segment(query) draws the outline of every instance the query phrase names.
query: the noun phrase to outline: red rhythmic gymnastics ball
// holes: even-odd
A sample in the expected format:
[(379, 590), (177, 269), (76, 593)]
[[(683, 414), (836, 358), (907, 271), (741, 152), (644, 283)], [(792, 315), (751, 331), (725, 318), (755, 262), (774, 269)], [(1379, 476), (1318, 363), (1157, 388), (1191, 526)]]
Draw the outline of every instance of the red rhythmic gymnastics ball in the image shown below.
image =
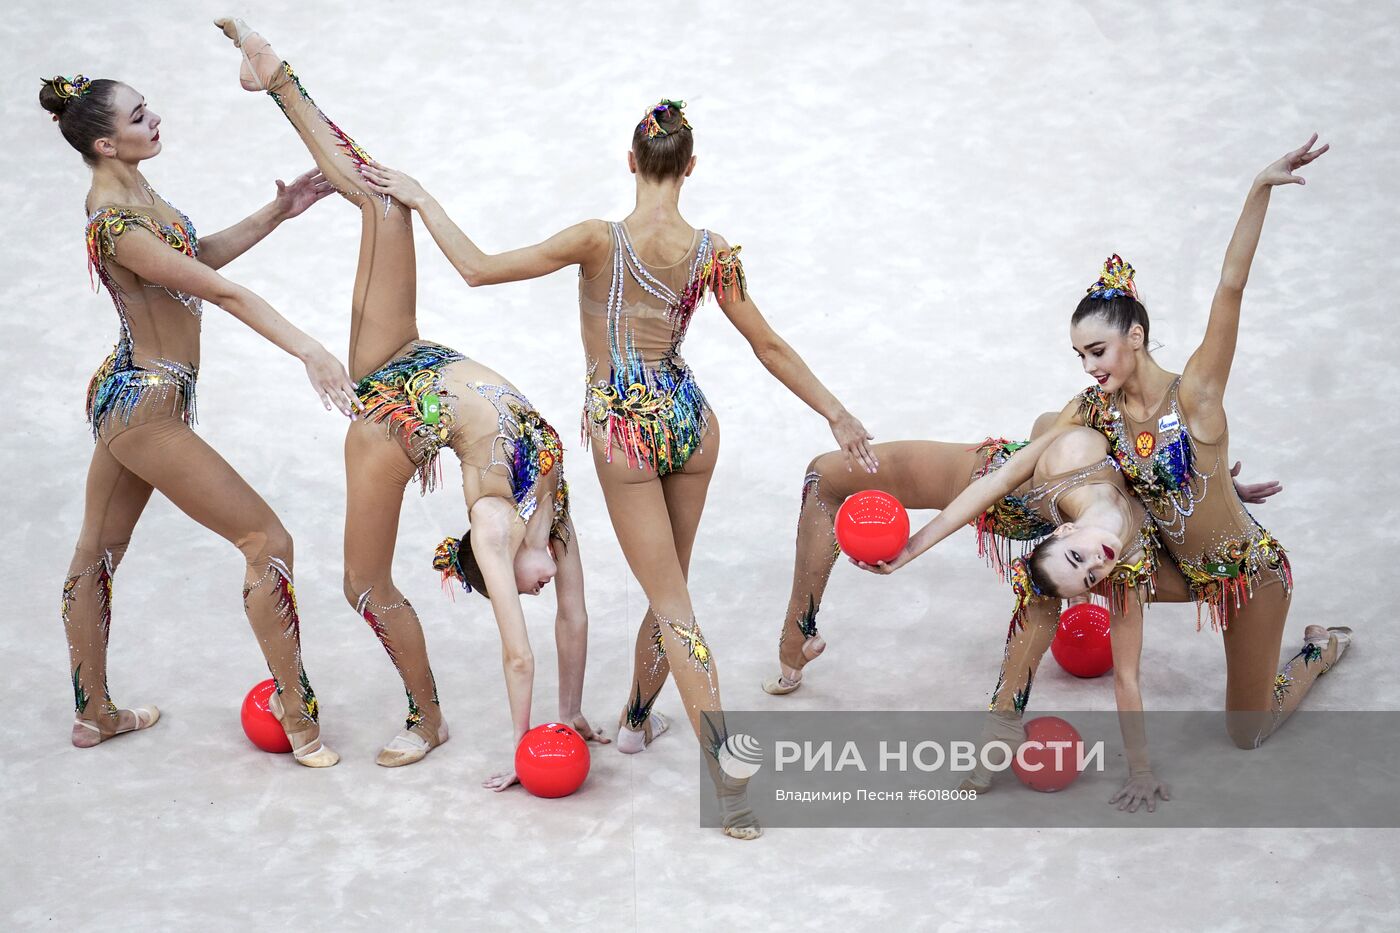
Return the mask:
[(1068, 607), (1061, 615), (1058, 628), (1051, 645), (1052, 654), (1063, 669), (1072, 675), (1083, 678), (1099, 677), (1113, 668), (1109, 612), (1101, 606), (1088, 602)]
[(269, 679), (254, 686), (247, 694), (241, 708), (241, 720), (244, 731), (250, 741), (261, 750), (274, 753), (287, 753), (293, 750), (281, 723), (269, 708), (269, 698), (276, 689), (276, 681)]
[(548, 723), (532, 728), (522, 737), (515, 754), (515, 771), (522, 785), (532, 794), (539, 797), (554, 798), (570, 795), (582, 785), (590, 770), (591, 756), (585, 740), (570, 726), (557, 723)]
[(1080, 772), (1079, 759), (1082, 753), (1082, 737), (1072, 725), (1061, 718), (1050, 716), (1037, 718), (1025, 724), (1026, 739), (1012, 762), (1012, 767), (1021, 782), (1032, 789), (1043, 792), (1054, 792), (1066, 788), (1076, 780)]
[(864, 563), (871, 564), (892, 560), (901, 552), (908, 540), (910, 524), (907, 511), (893, 495), (877, 490), (865, 490), (854, 494), (844, 501), (838, 511), (835, 522), (835, 534), (841, 549), (849, 556)]

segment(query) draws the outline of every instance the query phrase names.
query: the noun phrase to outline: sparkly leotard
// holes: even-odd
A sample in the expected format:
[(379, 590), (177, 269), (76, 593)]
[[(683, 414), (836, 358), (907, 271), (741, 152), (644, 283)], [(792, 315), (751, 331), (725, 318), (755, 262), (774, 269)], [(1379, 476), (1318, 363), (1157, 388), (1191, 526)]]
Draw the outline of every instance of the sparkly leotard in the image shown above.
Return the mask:
[(610, 225), (614, 250), (610, 276), (605, 269), (592, 279), (580, 279), (581, 327), (588, 371), (582, 430), (584, 442), (604, 444), (609, 463), (616, 448), (623, 452), (630, 467), (651, 469), (661, 476), (679, 469), (701, 447), (711, 410), (679, 350), (692, 317), (707, 291), (743, 293), (744, 283), (737, 247), (717, 256), (709, 230), (696, 230), (689, 253), (673, 264), (662, 266), (644, 264), (635, 251), (624, 223)]
[(539, 493), (553, 472), (558, 471), (551, 498), (552, 506), (551, 536), (567, 542), (568, 489), (563, 477), (563, 452), (558, 434), (520, 392), (493, 373), (454, 350), (429, 341), (415, 340), (394, 358), (359, 381), (357, 392), (369, 421), (385, 424), (415, 465), (422, 492), (427, 493), (440, 482), (440, 450), (445, 446), (453, 447), (464, 467), (475, 467), (483, 475), (496, 469), (507, 476), (517, 513), (528, 524), (539, 503)]
[[(1025, 502), (1024, 494), (1030, 487), (1029, 482), (993, 504), (971, 523), (977, 532), (978, 553), (1001, 574), (1011, 562), (1013, 550), (1019, 549), (1021, 557), (1037, 542), (1053, 531), (1055, 526)], [(971, 475), (973, 481), (1000, 469), (1014, 453), (1030, 442), (988, 437), (976, 450), (978, 462)]]
[[(86, 413), (95, 439), (110, 436), (128, 426), (137, 407), (167, 408), (187, 423), (195, 420), (195, 387), (202, 302), (197, 298), (144, 282), (125, 270), (120, 275), (155, 291), (126, 291), (109, 263), (115, 258), (118, 238), (134, 229), (149, 231), (175, 250), (193, 258), (198, 256), (198, 239), (193, 223), (182, 212), (160, 199), (179, 219), (166, 223), (144, 208), (102, 207), (89, 216), (86, 226), (87, 253), (90, 275), (109, 293), (119, 317), (119, 336), (113, 351), (93, 375), (87, 392)], [(154, 199), (160, 197), (149, 186), (145, 187)]]
[(1131, 490), (1144, 502), (1157, 527), (1162, 543), (1188, 580), (1199, 611), (1207, 608), (1213, 627), (1224, 628), (1228, 625), (1230, 606), (1242, 607), (1256, 587), (1280, 582), (1290, 593), (1293, 579), (1284, 547), (1252, 517), (1239, 498), (1227, 469), (1228, 429), (1215, 441), (1207, 444), (1195, 437), (1181, 412), (1178, 375), (1158, 407), (1144, 422), (1130, 418), (1120, 409), (1121, 397), (1109, 396), (1096, 386), (1086, 389), (1080, 397), (1079, 415), (1086, 425), (1101, 432), (1110, 442), (1111, 452)]
[(1059, 509), (1059, 503), (1062, 497), (1083, 486), (1102, 485), (1109, 487), (1128, 509), (1131, 524), (1137, 528), (1124, 542), (1123, 552), (1107, 576), (1096, 585), (1093, 592), (1106, 598), (1115, 612), (1123, 608), (1130, 593), (1137, 590), (1145, 604), (1155, 591), (1159, 547), (1155, 526), (1140, 503), (1125, 493), (1116, 461), (1109, 455), (1088, 466), (1052, 475), (1035, 484), (1022, 498), (1023, 503), (1053, 529), (1066, 522)]

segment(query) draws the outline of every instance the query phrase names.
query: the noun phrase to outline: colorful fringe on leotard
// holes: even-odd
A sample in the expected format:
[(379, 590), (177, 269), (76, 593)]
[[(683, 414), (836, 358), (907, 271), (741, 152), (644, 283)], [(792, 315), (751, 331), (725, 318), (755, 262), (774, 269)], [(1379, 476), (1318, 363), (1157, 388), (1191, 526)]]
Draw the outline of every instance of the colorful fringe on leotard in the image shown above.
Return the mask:
[(363, 416), (375, 423), (386, 423), (391, 434), (397, 434), (416, 466), (416, 476), (423, 494), (435, 489), (441, 479), (439, 453), (448, 440), (453, 420), (450, 406), (440, 404), (443, 393), (441, 370), (448, 365), (466, 358), (448, 347), (424, 342), (359, 381), (356, 392), (364, 407)]
[(126, 425), (140, 401), (149, 394), (157, 394), (162, 400), (171, 399), (172, 412), (188, 425), (196, 422), (196, 369), (173, 361), (158, 359), (150, 361), (156, 369), (138, 368), (132, 361), (129, 343), (119, 343), (90, 380), (86, 403), (87, 417), (94, 439), (98, 438), (102, 426), (112, 417), (119, 418)]
[[(977, 517), (971, 524), (977, 534), (978, 554), (1004, 578), (1014, 558), (1026, 556), (1036, 543), (1054, 530), (1054, 525), (1046, 521), (1020, 497), (1009, 495), (999, 500)], [(973, 476), (980, 479), (1000, 468), (1017, 451), (1026, 446), (1028, 442), (1013, 442), (1003, 438), (988, 438), (975, 449), (982, 454), (982, 461)]]
[(1206, 553), (1198, 560), (1178, 560), (1177, 564), (1190, 585), (1197, 604), (1197, 630), (1202, 628), (1202, 609), (1207, 610), (1213, 630), (1225, 630), (1228, 626), (1230, 610), (1242, 610), (1252, 596), (1256, 579), (1265, 572), (1271, 572), (1279, 578), (1286, 594), (1291, 594), (1293, 583), (1291, 568), (1285, 549), (1270, 533), (1257, 527), (1257, 535), (1230, 540)]
[(611, 460), (614, 446), (624, 451), (629, 466), (635, 468), (646, 466), (662, 476), (680, 468), (700, 447), (708, 428), (710, 407), (688, 367), (680, 367), (664, 362), (655, 368), (640, 365), (631, 371), (615, 370), (609, 383), (588, 383), (584, 415), (583, 434), (587, 443), (590, 423), (602, 431), (607, 459)]

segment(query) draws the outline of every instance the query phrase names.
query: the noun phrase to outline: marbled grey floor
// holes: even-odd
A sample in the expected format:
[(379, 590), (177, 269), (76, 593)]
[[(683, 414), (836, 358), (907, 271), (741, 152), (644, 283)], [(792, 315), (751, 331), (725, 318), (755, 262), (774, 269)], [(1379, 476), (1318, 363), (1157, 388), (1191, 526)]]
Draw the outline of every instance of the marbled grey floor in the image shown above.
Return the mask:
[[(1390, 708), (1396, 655), (1382, 548), (1398, 541), (1386, 470), (1397, 454), (1395, 345), (1397, 13), (1393, 4), (1262, 4), (1003, 3), (981, 6), (914, 3), (851, 4), (344, 4), (252, 5), (239, 10), (276, 42), (323, 106), (381, 160), (415, 173), (488, 250), (531, 242), (580, 217), (624, 215), (632, 195), (622, 156), (641, 107), (662, 94), (687, 97), (701, 161), (683, 199), (687, 216), (742, 244), (753, 293), (771, 320), (880, 439), (1018, 434), (1086, 383), (1067, 344), (1067, 314), (1110, 250), (1136, 264), (1164, 364), (1178, 369), (1199, 338), (1222, 254), (1250, 177), (1316, 128), (1334, 147), (1300, 187), (1278, 191), (1251, 280), (1229, 400), (1235, 449), (1252, 477), (1281, 477), (1288, 490), (1257, 514), (1292, 550), (1298, 583), (1288, 640), (1314, 619), (1355, 625), (1359, 646), (1307, 701), (1314, 708)], [(116, 332), (109, 300), (88, 293), (80, 231), (86, 171), (35, 103), (39, 75), (77, 71), (129, 80), (164, 118), (165, 154), (144, 171), (207, 232), (237, 220), (310, 162), (272, 104), (237, 89), (234, 53), (205, 21), (222, 9), (205, 2), (62, 6), (25, 0), (0, 25), (6, 235), (0, 247), (13, 420), (0, 449), (8, 538), (1, 567), (7, 635), (1, 642), (0, 927), (102, 930), (671, 928), (1369, 930), (1395, 925), (1398, 834), (1392, 831), (1153, 831), (1149, 815), (1137, 831), (774, 831), (750, 845), (695, 827), (695, 745), (679, 733), (635, 759), (601, 751), (584, 791), (556, 802), (476, 786), (510, 752), (496, 636), (484, 601), (445, 601), (427, 564), (433, 542), (465, 521), (452, 492), (406, 500), (397, 578), (424, 614), (454, 740), (420, 766), (388, 772), (372, 763), (403, 711), (394, 672), (340, 595), (341, 423), (318, 408), (298, 366), (214, 308), (207, 313), (200, 430), (272, 503), (295, 536), (306, 655), (342, 765), (322, 774), (249, 750), (238, 731), (238, 700), (264, 669), (239, 610), (239, 555), (156, 498), (117, 579), (111, 682), (118, 701), (162, 705), (159, 728), (82, 753), (68, 746), (67, 661), (55, 604), (79, 520), (89, 443), (80, 416), (83, 386)], [(888, 582), (838, 568), (822, 623), (832, 646), (797, 696), (775, 701), (757, 686), (773, 670), (800, 482), (807, 459), (832, 445), (820, 419), (784, 395), (712, 305), (697, 317), (687, 352), (724, 424), (725, 446), (693, 568), (693, 587), (731, 708), (974, 708), (984, 702), (1001, 649), (1007, 595), (972, 555), (970, 535)], [(421, 237), (421, 329), (507, 372), (561, 429), (575, 423), (581, 375), (571, 275), (470, 293)], [(333, 348), (344, 348), (358, 224), (345, 204), (327, 201), (227, 270)], [(595, 477), (566, 429), (593, 623), (585, 711), (611, 730), (643, 601), (613, 542)], [(1217, 636), (1196, 632), (1187, 607), (1151, 612), (1143, 684), (1151, 708), (1207, 708), (1221, 701), (1224, 670)], [(1037, 681), (1037, 705), (1110, 708), (1111, 688), (1052, 673)], [(551, 595), (529, 605), (539, 663), (536, 719), (552, 715)]]

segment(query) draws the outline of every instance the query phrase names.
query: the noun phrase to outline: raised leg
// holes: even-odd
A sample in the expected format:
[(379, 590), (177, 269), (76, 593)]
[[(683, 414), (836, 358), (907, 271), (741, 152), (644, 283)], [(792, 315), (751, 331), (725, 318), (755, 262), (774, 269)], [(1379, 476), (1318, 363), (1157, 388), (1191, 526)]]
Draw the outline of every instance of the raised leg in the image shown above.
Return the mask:
[(322, 172), (341, 194), (360, 208), (362, 216), (361, 248), (353, 297), (349, 367), (352, 377), (359, 379), (389, 360), (395, 351), (418, 337), (416, 318), (416, 275), (411, 210), (372, 191), (360, 175), (359, 167), (372, 159), (367, 152), (316, 105), (295, 73), (268, 44), (267, 40), (238, 20), (224, 19), (216, 23), (243, 50), (242, 83), (248, 90), (266, 90), (296, 130)]

